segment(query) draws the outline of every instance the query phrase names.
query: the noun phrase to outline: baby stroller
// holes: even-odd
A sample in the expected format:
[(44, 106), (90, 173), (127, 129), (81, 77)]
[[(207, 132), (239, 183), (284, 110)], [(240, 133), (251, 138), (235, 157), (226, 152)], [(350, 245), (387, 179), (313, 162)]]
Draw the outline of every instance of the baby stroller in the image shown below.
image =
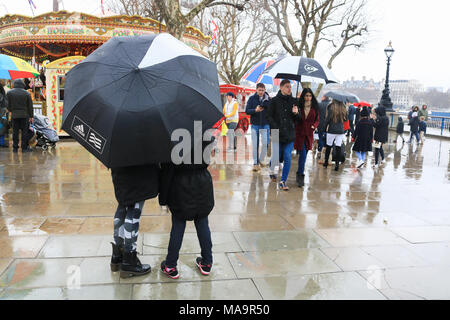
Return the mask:
[(57, 132), (51, 126), (49, 118), (45, 116), (37, 114), (34, 117), (32, 126), (36, 133), (36, 142), (37, 140), (36, 146), (46, 150), (50, 148), (54, 148), (59, 139)]

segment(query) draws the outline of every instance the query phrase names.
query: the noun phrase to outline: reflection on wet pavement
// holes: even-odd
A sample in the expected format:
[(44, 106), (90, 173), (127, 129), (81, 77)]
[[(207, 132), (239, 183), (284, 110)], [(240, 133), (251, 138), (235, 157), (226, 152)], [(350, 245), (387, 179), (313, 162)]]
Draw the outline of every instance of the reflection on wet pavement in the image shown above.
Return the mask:
[[(9, 150), (0, 150), (0, 299), (324, 299), (449, 299), (450, 243), (450, 214), (448, 196), (450, 192), (450, 141), (429, 138), (423, 146), (390, 143), (385, 147), (386, 163), (381, 169), (371, 169), (371, 158), (366, 168), (359, 170), (355, 168), (356, 159), (347, 143), (347, 161), (340, 173), (319, 166), (316, 159), (309, 155), (306, 166), (305, 189), (295, 188), (296, 155), (288, 181), (290, 192), (280, 191), (276, 184), (270, 182), (267, 167), (260, 173), (252, 173), (251, 149), (235, 158), (247, 159), (247, 163), (210, 165), (214, 183), (216, 205), (210, 217), (215, 263), (210, 277), (201, 277), (193, 261), (200, 251), (193, 223), (188, 223), (179, 263), (181, 278), (175, 282), (160, 274), (158, 267), (166, 253), (171, 225), (170, 214), (153, 199), (146, 202), (141, 220), (138, 247), (143, 263), (149, 263), (154, 268), (150, 275), (125, 281), (109, 271), (110, 245), (116, 203), (109, 171), (74, 141), (62, 140), (52, 152), (14, 153)], [(219, 152), (215, 160), (226, 156)]]

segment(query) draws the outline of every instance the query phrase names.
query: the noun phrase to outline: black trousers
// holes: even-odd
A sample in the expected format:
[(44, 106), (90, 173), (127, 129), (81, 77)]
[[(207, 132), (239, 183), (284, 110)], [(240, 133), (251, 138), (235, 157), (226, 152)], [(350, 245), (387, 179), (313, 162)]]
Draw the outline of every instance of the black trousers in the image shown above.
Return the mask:
[(28, 148), (29, 136), (29, 119), (27, 118), (15, 118), (17, 119), (12, 119), (13, 133), (13, 147), (14, 149), (18, 149), (19, 145), (19, 131), (22, 131), (21, 146), (23, 151), (24, 150)]

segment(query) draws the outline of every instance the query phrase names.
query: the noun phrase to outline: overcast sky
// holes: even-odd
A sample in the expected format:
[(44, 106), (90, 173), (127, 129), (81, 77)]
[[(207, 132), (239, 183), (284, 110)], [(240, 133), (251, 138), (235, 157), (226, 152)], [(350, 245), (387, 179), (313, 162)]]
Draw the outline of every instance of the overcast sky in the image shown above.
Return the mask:
[[(391, 39), (396, 51), (392, 59), (391, 72), (391, 79), (416, 79), (422, 82), (426, 87), (430, 86), (450, 88), (450, 42), (448, 38), (450, 27), (450, 0), (370, 0), (370, 12), (378, 19), (370, 44), (362, 51), (355, 52), (352, 48), (344, 52), (334, 61), (333, 72), (341, 81), (346, 80), (353, 76), (357, 79), (361, 79), (363, 75), (378, 81), (384, 78), (386, 70), (386, 59), (383, 51)], [(70, 11), (79, 11), (91, 14), (100, 14), (100, 0), (64, 0), (60, 8)], [(33, 15), (27, 0), (0, 0), (0, 15), (18, 13), (25, 15)], [(37, 7), (34, 14), (41, 14), (52, 10), (52, 0), (33, 0)], [(324, 63), (328, 62), (326, 58), (317, 57), (317, 59)]]

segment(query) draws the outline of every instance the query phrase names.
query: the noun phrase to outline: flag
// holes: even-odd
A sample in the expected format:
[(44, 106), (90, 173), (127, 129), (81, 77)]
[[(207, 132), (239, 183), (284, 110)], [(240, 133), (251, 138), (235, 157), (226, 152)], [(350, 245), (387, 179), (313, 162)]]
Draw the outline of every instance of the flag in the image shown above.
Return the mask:
[(218, 27), (214, 20), (212, 20), (209, 22), (213, 25), (212, 32), (212, 40), (211, 44), (213, 45), (217, 45), (218, 43), (217, 39), (218, 33)]
[(101, 0), (101, 6), (102, 14), (105, 15), (104, 7), (103, 0)]
[(35, 9), (36, 9), (36, 5), (34, 4), (33, 0), (28, 0), (28, 1), (31, 7), (32, 5), (34, 8)]

